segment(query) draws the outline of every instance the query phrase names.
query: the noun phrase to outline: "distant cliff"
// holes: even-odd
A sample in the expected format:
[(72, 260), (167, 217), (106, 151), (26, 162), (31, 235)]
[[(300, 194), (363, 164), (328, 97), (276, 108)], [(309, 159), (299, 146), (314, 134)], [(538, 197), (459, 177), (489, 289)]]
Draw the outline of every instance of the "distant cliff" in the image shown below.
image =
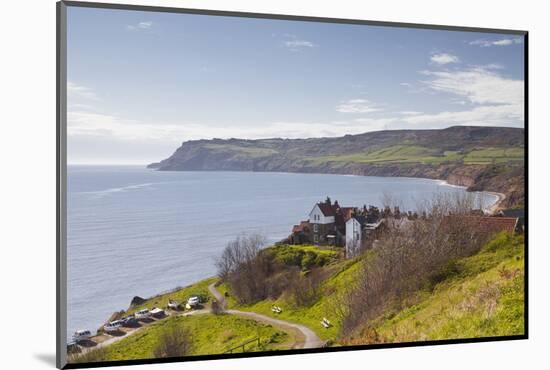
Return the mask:
[(147, 167), (165, 171), (192, 171), (203, 170), (252, 171), (351, 174), (359, 175), (420, 177), (445, 180), (452, 184), (467, 186), (469, 190), (484, 190), (505, 193), (507, 197), (502, 206), (521, 206), (524, 201), (524, 129), (518, 128), (457, 126), (439, 130), (391, 130), (329, 138), (287, 139), (261, 139), (257, 140), (229, 139), (198, 140), (184, 142), (170, 157)]

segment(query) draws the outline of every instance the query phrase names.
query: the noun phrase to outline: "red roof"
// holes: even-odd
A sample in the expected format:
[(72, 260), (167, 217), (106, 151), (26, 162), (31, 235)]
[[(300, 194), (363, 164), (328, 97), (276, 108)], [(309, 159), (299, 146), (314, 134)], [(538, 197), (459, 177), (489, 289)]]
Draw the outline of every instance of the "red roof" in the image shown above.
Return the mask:
[(304, 231), (310, 228), (310, 223), (307, 221), (301, 221), (299, 225), (294, 225), (292, 231), (292, 233), (296, 233)]
[(351, 218), (354, 211), (354, 207), (341, 207), (340, 210), (345, 222)]
[(334, 207), (330, 204), (323, 202), (324, 203), (319, 203), (317, 204), (321, 211), (325, 217), (334, 216), (335, 216), (335, 211)]
[(492, 233), (496, 233), (504, 231), (512, 234), (515, 230), (519, 218), (507, 217), (500, 217), (478, 216), (449, 216), (449, 221), (455, 217), (460, 217), (472, 227), (477, 228), (482, 231), (486, 231)]

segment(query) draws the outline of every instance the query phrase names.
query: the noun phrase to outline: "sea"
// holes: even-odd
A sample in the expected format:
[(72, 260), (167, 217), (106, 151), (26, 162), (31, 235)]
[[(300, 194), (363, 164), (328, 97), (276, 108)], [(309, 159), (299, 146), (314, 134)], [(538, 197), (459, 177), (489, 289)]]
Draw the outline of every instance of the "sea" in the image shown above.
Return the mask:
[[(429, 179), (339, 175), (256, 172), (164, 171), (151, 170), (141, 166), (112, 166), (68, 165), (67, 192), (68, 338), (78, 329), (97, 330), (116, 310), (127, 309), (133, 296), (147, 297), (215, 275), (215, 261), (229, 241), (242, 234), (261, 233), (271, 244), (289, 235), (293, 225), (305, 220), (316, 202), (322, 201), (328, 196), (343, 206), (382, 205), (384, 200), (390, 198), (399, 203), (403, 210), (414, 210), (420, 204), (438, 194), (465, 193), (464, 188)], [(476, 197), (488, 207), (497, 201), (498, 197), (488, 193), (476, 193)]]

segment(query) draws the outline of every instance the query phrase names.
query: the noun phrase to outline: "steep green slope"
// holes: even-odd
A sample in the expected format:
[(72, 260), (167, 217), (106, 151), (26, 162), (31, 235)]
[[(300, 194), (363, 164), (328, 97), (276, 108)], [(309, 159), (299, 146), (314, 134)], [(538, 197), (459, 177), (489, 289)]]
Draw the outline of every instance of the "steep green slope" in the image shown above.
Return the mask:
[[(362, 330), (352, 338), (341, 338), (339, 317), (343, 302), (342, 292), (356, 280), (361, 266), (360, 259), (332, 263), (324, 267), (326, 279), (322, 282), (318, 299), (309, 306), (296, 307), (288, 293), (274, 300), (267, 299), (251, 305), (239, 305), (230, 295), (228, 302), (230, 308), (259, 312), (263, 314), (306, 325), (316, 332), (322, 339), (334, 344), (357, 344), (482, 337), (523, 334), (524, 329), (523, 322), (524, 294), (524, 243), (523, 236), (512, 237), (502, 233), (488, 243), (477, 255), (451, 262), (441, 282), (416, 293), (407, 299), (406, 307), (401, 311), (390, 311), (381, 316), (374, 324)], [(325, 316), (334, 325), (326, 330), (320, 322)], [(273, 304), (281, 307), (283, 312), (279, 314), (270, 311)], [(218, 288), (223, 292), (227, 291), (227, 287), (223, 285)], [(369, 258), (373, 252), (369, 252), (364, 258)]]
[(490, 241), (477, 255), (459, 260), (449, 265), (447, 278), (430, 290), (419, 292), (415, 298), (416, 304), (399, 312), (388, 312), (374, 324), (362, 330), (358, 336), (350, 339), (347, 343), (400, 342), (519, 335), (524, 334), (524, 241), (522, 236), (513, 237), (503, 234)]

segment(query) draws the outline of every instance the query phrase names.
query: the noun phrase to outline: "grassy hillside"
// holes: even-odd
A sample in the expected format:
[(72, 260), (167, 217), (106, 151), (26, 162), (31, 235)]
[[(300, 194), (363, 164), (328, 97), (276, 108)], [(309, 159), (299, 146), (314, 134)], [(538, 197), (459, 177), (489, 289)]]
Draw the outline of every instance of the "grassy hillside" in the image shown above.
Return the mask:
[[(259, 312), (266, 315), (306, 325), (316, 332), (321, 338), (334, 344), (362, 344), (380, 342), (394, 342), (513, 335), (523, 333), (524, 240), (522, 235), (513, 237), (503, 234), (490, 241), (477, 255), (452, 262), (443, 273), (442, 281), (433, 286), (427, 287), (408, 299), (403, 310), (385, 312), (375, 325), (364, 329), (356, 337), (344, 339), (340, 338), (340, 324), (337, 313), (342, 306), (342, 291), (354, 281), (359, 271), (360, 259), (332, 262), (324, 267), (326, 279), (321, 283), (319, 299), (307, 307), (295, 307), (290, 297), (285, 294), (274, 300), (266, 300), (250, 305), (240, 305), (230, 296), (228, 300), (229, 307), (243, 310)], [(324, 316), (334, 324), (327, 330), (319, 323)], [(284, 312), (277, 314), (272, 312), (271, 308), (274, 304), (281, 307)], [(223, 292), (228, 290), (227, 286), (221, 285), (218, 289)], [(370, 252), (361, 258), (368, 258), (374, 252)]]
[(398, 312), (388, 312), (373, 325), (364, 329), (355, 337), (345, 343), (405, 342), (414, 341), (518, 335), (524, 334), (524, 243), (523, 236), (512, 237), (502, 234), (491, 241), (476, 255), (451, 263), (446, 270), (447, 276), (445, 280), (430, 289), (419, 292), (413, 300), (417, 303)]
[(522, 162), (524, 154), (523, 148), (474, 148), (458, 151), (454, 150), (444, 150), (436, 148), (413, 145), (395, 145), (382, 149), (352, 154), (336, 156), (328, 156), (310, 157), (306, 159), (318, 165), (334, 162), (372, 164), (411, 164), (416, 163), (436, 165), (447, 163), (453, 163), (486, 165), (496, 163), (510, 163), (517, 164)]
[(144, 303), (130, 307), (123, 315), (128, 315), (145, 308), (151, 309), (154, 307), (166, 308), (169, 300), (174, 300), (180, 303), (184, 303), (187, 302), (188, 298), (194, 295), (200, 295), (209, 299), (212, 298), (208, 290), (208, 285), (217, 280), (214, 278), (209, 278), (185, 287), (177, 289), (169, 293), (161, 294), (147, 299)]
[[(303, 276), (312, 273), (308, 268), (314, 268), (322, 277), (316, 299), (306, 306), (296, 306), (290, 294), (286, 292), (276, 299), (268, 299), (249, 305), (238, 304), (225, 284), (218, 286), (219, 292), (228, 293), (227, 308), (251, 311), (288, 321), (303, 324), (317, 333), (319, 337), (330, 345), (343, 345), (485, 337), (524, 334), (524, 239), (522, 235), (514, 236), (500, 234), (483, 246), (480, 252), (470, 257), (454, 260), (438, 273), (437, 279), (405, 299), (399, 309), (394, 304), (378, 318), (346, 338), (341, 337), (341, 324), (339, 320), (343, 305), (343, 293), (356, 281), (363, 262), (369, 263), (375, 252), (371, 251), (356, 259), (340, 260), (335, 250), (309, 246), (290, 246), (284, 245), (271, 247), (266, 252), (291, 268), (299, 268)], [(182, 324), (191, 331), (193, 345), (191, 355), (221, 353), (250, 339), (261, 337), (261, 343), (248, 345), (246, 351), (258, 351), (287, 349), (300, 340), (295, 332), (284, 330), (234, 315), (205, 313), (192, 316), (172, 316), (158, 321), (105, 348), (93, 351), (81, 358), (84, 362), (150, 358), (161, 334), (174, 325)], [(131, 308), (130, 313), (141, 307), (164, 306), (169, 298), (183, 300), (192, 294), (207, 294), (207, 286), (217, 279), (211, 278), (174, 292), (154, 297), (138, 307)], [(326, 330), (320, 322), (326, 316), (333, 325)], [(271, 311), (272, 305), (278, 305), (283, 313), (276, 314)]]
[(269, 325), (262, 324), (255, 321), (224, 314), (218, 315), (203, 314), (201, 315), (172, 317), (162, 320), (131, 335), (124, 339), (104, 348), (90, 352), (88, 356), (80, 359), (85, 362), (127, 360), (154, 358), (154, 350), (162, 333), (168, 330), (172, 326), (182, 324), (191, 331), (192, 335), (191, 339), (192, 345), (190, 356), (222, 353), (251, 339), (260, 338), (260, 346), (255, 342), (246, 345), (246, 352), (286, 349), (290, 348), (295, 339), (292, 334), (277, 329)]
[[(242, 305), (237, 303), (226, 285), (222, 284), (217, 288), (223, 293), (228, 292), (229, 296), (227, 300), (228, 308), (233, 308), (245, 311), (253, 311), (284, 320), (302, 324), (314, 331), (322, 340), (333, 342), (337, 339), (340, 329), (337, 312), (340, 305), (340, 293), (344, 291), (345, 287), (352, 283), (360, 265), (359, 259), (339, 260), (335, 258), (336, 252), (308, 245), (306, 246), (284, 246), (271, 248), (271, 253), (275, 253), (280, 261), (286, 261), (289, 266), (302, 266), (305, 264), (287, 256), (292, 254), (299, 255), (296, 251), (303, 251), (316, 254), (315, 260), (327, 258), (322, 265), (322, 273), (325, 277), (319, 288), (318, 299), (306, 307), (296, 307), (292, 299), (287, 293), (276, 299), (268, 299), (249, 305)], [(321, 325), (321, 320), (325, 317), (330, 320), (333, 325), (327, 329)], [(272, 305), (277, 305), (283, 310), (278, 314), (271, 312)]]

